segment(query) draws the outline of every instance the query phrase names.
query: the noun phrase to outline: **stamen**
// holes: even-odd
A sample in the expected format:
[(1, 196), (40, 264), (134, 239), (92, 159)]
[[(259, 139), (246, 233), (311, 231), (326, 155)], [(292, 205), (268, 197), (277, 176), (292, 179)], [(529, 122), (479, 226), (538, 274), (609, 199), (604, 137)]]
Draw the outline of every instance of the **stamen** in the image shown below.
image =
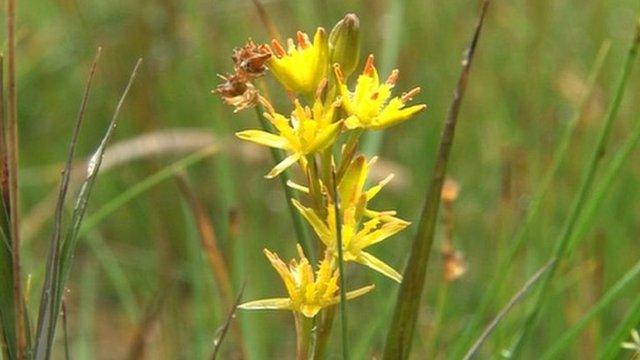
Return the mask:
[(277, 56), (281, 57), (286, 56), (286, 52), (284, 48), (280, 42), (278, 40), (274, 39), (273, 41), (272, 39), (272, 45)]
[(316, 91), (315, 95), (316, 99), (320, 99), (321, 98), (323, 93), (326, 88), (327, 84), (328, 83), (327, 78), (323, 78), (320, 83)]
[(270, 104), (269, 100), (264, 97), (260, 95), (258, 96), (258, 100), (268, 113), (271, 114), (275, 113), (275, 110), (271, 103)]
[(415, 87), (417, 88), (414, 88), (408, 92), (403, 94), (401, 98), (401, 100), (404, 104), (405, 103), (412, 100), (414, 96), (420, 93), (421, 89), (419, 87)]
[(302, 49), (306, 49), (306, 48), (310, 47), (311, 44), (309, 38), (307, 34), (300, 31), (298, 31), (296, 35), (297, 39), (298, 46)]
[(390, 85), (395, 85), (399, 75), (399, 73), (398, 69), (394, 69), (389, 76), (386, 81), (387, 84)]
[(365, 65), (363, 72), (364, 75), (373, 76), (374, 72), (375, 72), (374, 61), (374, 55), (372, 54), (370, 54), (367, 59)]
[(376, 100), (379, 96), (379, 92), (377, 91), (373, 93), (370, 98), (372, 99), (370, 100)]
[(333, 67), (334, 67), (334, 72), (338, 80), (338, 82), (343, 83), (344, 79), (344, 75), (339, 64), (337, 63), (335, 63)]
[(288, 53), (290, 53), (297, 49), (296, 48), (294, 41), (290, 38), (288, 39), (287, 40), (287, 47)]

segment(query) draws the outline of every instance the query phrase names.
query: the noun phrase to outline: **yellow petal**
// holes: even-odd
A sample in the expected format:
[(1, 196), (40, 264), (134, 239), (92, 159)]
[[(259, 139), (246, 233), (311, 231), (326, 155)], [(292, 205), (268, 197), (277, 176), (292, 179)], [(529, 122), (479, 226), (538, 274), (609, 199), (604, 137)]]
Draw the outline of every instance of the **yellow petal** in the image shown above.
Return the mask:
[(380, 242), (394, 235), (407, 227), (410, 223), (400, 219), (392, 217), (387, 218), (389, 219), (384, 219), (382, 226), (378, 229), (371, 232), (359, 238), (357, 243), (354, 243), (353, 246), (360, 249), (363, 249), (367, 247)]
[(273, 253), (266, 249), (263, 250), (266, 256), (283, 281), (286, 289), (290, 296), (295, 296), (297, 287), (294, 279), (291, 273), (284, 262), (279, 258), (277, 254)]
[[(363, 295), (369, 292), (375, 288), (375, 285), (368, 285), (352, 291), (347, 292), (346, 296), (347, 300), (350, 300)], [(340, 302), (340, 296), (337, 296), (332, 299), (331, 304), (336, 304)]]
[(326, 148), (335, 142), (337, 136), (340, 132), (342, 126), (342, 122), (337, 122), (327, 126), (323, 129), (316, 135), (315, 140), (312, 145), (308, 151), (310, 153), (316, 152), (322, 150)]
[(376, 185), (367, 190), (366, 193), (367, 200), (370, 200), (375, 197), (384, 186), (393, 179), (395, 175), (393, 174), (389, 174), (386, 178), (381, 181)]
[(363, 265), (367, 266), (376, 271), (394, 280), (399, 283), (402, 281), (402, 276), (398, 272), (388, 265), (379, 259), (369, 253), (362, 251), (355, 261)]
[(307, 194), (309, 193), (309, 188), (294, 182), (295, 181), (289, 180), (287, 180), (287, 186), (289, 186), (291, 188)]
[(241, 304), (237, 307), (241, 309), (252, 310), (265, 310), (263, 309), (272, 310), (292, 310), (292, 301), (288, 298), (270, 298), (268, 299), (262, 299)]
[(367, 169), (364, 156), (359, 156), (350, 163), (342, 178), (338, 187), (340, 198), (343, 204), (352, 205), (355, 201), (359, 197), (365, 183), (367, 174)]
[(280, 149), (288, 149), (287, 142), (283, 137), (272, 134), (264, 131), (258, 130), (245, 130), (235, 134), (238, 138), (256, 143), (262, 145)]
[(298, 153), (294, 153), (283, 160), (279, 163), (266, 175), (265, 174), (265, 178), (270, 179), (271, 179), (277, 176), (300, 159), (301, 155)]
[(318, 305), (315, 305), (303, 304), (300, 309), (300, 311), (305, 317), (312, 318), (320, 311), (322, 307)]
[(347, 118), (344, 123), (347, 128), (351, 130), (362, 127), (364, 127), (364, 126), (360, 121), (360, 120), (357, 116), (353, 115), (352, 115), (348, 117)]
[(331, 246), (333, 237), (332, 233), (328, 226), (322, 221), (312, 209), (304, 207), (300, 202), (295, 199), (292, 199), (292, 203), (309, 223), (312, 227), (322, 242), (327, 246)]
[(417, 113), (425, 109), (426, 109), (426, 105), (422, 104), (400, 109), (398, 108), (394, 109), (392, 105), (393, 101), (400, 101), (399, 98), (394, 98), (386, 108), (381, 112), (376, 120), (375, 124), (372, 124), (371, 128), (375, 130), (379, 130), (397, 124), (406, 120), (410, 118)]

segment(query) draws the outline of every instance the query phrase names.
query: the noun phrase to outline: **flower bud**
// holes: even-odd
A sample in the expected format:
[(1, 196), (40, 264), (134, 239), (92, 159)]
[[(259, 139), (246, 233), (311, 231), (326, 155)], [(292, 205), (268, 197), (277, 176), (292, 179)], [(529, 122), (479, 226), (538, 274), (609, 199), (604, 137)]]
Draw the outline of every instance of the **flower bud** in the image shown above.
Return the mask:
[(360, 52), (359, 25), (359, 18), (354, 13), (348, 14), (335, 25), (329, 36), (330, 58), (332, 64), (337, 63), (339, 64), (345, 77), (348, 77), (356, 68), (358, 64)]

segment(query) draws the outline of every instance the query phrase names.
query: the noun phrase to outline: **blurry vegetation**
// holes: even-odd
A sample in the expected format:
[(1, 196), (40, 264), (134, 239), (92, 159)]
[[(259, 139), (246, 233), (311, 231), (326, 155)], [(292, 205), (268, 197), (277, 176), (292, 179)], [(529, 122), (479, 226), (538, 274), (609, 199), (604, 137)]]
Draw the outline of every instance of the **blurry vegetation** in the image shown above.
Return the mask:
[[(261, 252), (265, 245), (292, 259), (295, 236), (279, 182), (261, 177), (274, 165), (265, 152), (231, 137), (235, 131), (256, 126), (252, 110), (236, 115), (209, 92), (218, 81), (216, 74), (228, 70), (230, 51), (250, 38), (265, 43), (270, 37), (251, 0), (134, 1), (24, 0), (17, 2), (17, 62), (23, 230), (23, 270), (32, 277), (28, 304), (38, 304), (52, 225), (55, 193), (85, 77), (97, 45), (103, 49), (77, 150), (78, 158), (89, 156), (102, 135), (132, 63), (139, 57), (146, 59), (120, 118), (113, 144), (159, 131), (190, 130), (169, 141), (168, 150), (122, 161), (98, 177), (87, 217), (152, 175), (199, 148), (218, 144), (221, 151), (205, 151), (201, 158), (188, 160), (188, 184), (212, 221), (218, 245), (230, 269), (234, 297), (245, 282), (244, 299), (259, 298), (282, 285)], [(559, 171), (499, 292), (494, 294), (482, 324), (486, 324), (537, 269), (549, 259), (569, 213), (611, 99), (640, 8), (635, 0), (495, 0), (488, 14), (463, 105), (448, 170), (461, 189), (453, 206), (453, 244), (465, 256), (467, 272), (454, 282), (443, 281), (443, 262), (439, 252), (432, 251), (414, 340), (414, 359), (429, 354), (451, 359), (458, 339), (477, 309), (501, 255), (506, 253), (523, 212), (552, 161), (553, 151), (588, 88), (587, 77), (604, 41), (612, 45)], [(73, 359), (120, 359), (132, 354), (145, 354), (147, 358), (209, 358), (218, 327), (226, 321), (229, 310), (209, 264), (190, 203), (168, 173), (82, 233), (66, 296), (69, 347)], [(404, 268), (437, 149), (439, 135), (478, 10), (479, 1), (409, 0), (405, 1), (267, 0), (261, 2), (281, 35), (294, 34), (297, 29), (311, 32), (319, 25), (329, 28), (347, 12), (360, 14), (362, 54), (375, 53), (383, 75), (393, 68), (401, 69), (398, 90), (420, 85), (423, 91), (416, 100), (429, 106), (419, 117), (386, 131), (380, 142), (382, 176), (394, 171), (396, 178), (376, 202), (378, 208), (394, 208), (414, 226), (373, 250), (397, 269)], [(572, 256), (560, 262), (539, 319), (520, 356), (532, 360), (562, 337), (640, 259), (640, 163), (640, 150), (631, 145), (628, 159), (612, 181)], [(382, 352), (398, 285), (371, 271), (352, 276), (354, 282), (375, 284), (377, 288), (349, 312), (351, 358), (369, 358)], [(277, 312), (238, 312), (242, 341), (232, 327), (221, 346), (221, 358), (232, 358), (241, 343), (249, 359), (290, 358), (295, 344), (289, 314)], [(637, 277), (593, 318), (560, 358), (596, 358), (624, 319), (628, 328), (640, 327)], [(640, 119), (640, 82), (637, 69), (632, 75), (600, 169), (606, 169)], [(495, 358), (513, 344), (534, 301), (527, 297), (507, 315), (479, 353), (482, 358)], [(59, 328), (54, 358), (63, 358), (62, 333)], [(434, 241), (437, 250), (448, 236), (440, 225)], [(330, 353), (339, 353), (339, 332), (333, 331)], [(445, 286), (446, 306), (439, 305)], [(273, 100), (286, 105), (286, 97)], [(38, 307), (30, 306), (33, 319)], [(628, 329), (620, 339), (628, 341)]]

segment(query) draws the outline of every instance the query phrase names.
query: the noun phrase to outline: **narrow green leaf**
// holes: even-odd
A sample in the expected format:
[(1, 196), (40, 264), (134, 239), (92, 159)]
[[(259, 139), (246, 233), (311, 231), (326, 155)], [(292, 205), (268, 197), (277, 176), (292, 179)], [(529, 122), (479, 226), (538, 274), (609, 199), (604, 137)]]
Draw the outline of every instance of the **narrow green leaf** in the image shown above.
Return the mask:
[[(556, 243), (553, 256), (561, 260), (564, 259), (567, 247), (574, 232), (576, 223), (584, 208), (585, 202), (593, 184), (598, 167), (605, 153), (611, 131), (619, 110), (633, 66), (635, 62), (640, 44), (640, 18), (634, 28), (634, 36), (623, 66), (613, 99), (590, 160), (584, 172), (583, 179), (576, 198), (561, 234)], [(544, 278), (533, 308), (528, 315), (523, 326), (521, 335), (515, 343), (511, 352), (513, 358), (518, 358), (537, 321), (547, 295), (550, 294), (548, 290), (556, 271), (558, 262), (556, 261)]]
[[(65, 202), (69, 186), (70, 176), (77, 142), (81, 126), (82, 125), (92, 83), (102, 48), (98, 48), (94, 59), (91, 65), (85, 88), (69, 145), (68, 153), (65, 165), (61, 174), (60, 186), (54, 214), (54, 226), (47, 262), (45, 277), (45, 281), (41, 295), (36, 338), (35, 354), (36, 358), (50, 357), (57, 316), (54, 297), (56, 293), (55, 287), (58, 281), (60, 258), (59, 254), (61, 242), (62, 224), (62, 220)], [(46, 350), (46, 355), (39, 351)]]
[(492, 277), (476, 309), (473, 317), (461, 335), (452, 352), (454, 358), (459, 358), (463, 355), (463, 351), (470, 345), (474, 335), (478, 330), (494, 298), (500, 291), (500, 287), (505, 283), (505, 279), (509, 274), (509, 269), (524, 244), (530, 229), (542, 208), (543, 200), (551, 188), (552, 182), (566, 157), (570, 143), (577, 129), (579, 121), (590, 102), (594, 91), (596, 82), (610, 48), (610, 42), (606, 41), (601, 45), (587, 80), (587, 92), (581, 100), (561, 137), (552, 157), (552, 162), (535, 191), (525, 211), (522, 221), (517, 228), (508, 248), (506, 254), (498, 256), (498, 264)]
[(561, 338), (557, 341), (544, 353), (540, 359), (557, 359), (563, 350), (565, 350), (577, 337), (583, 331), (586, 326), (594, 317), (598, 315), (616, 300), (620, 298), (622, 291), (626, 289), (628, 285), (632, 284), (640, 272), (640, 261), (638, 261), (623, 277), (610, 288), (594, 306), (590, 308), (588, 312), (573, 326), (569, 330), (564, 332)]
[(450, 152), (454, 137), (459, 111), (468, 80), (470, 69), (488, 6), (490, 0), (485, 0), (482, 5), (481, 11), (469, 46), (463, 59), (461, 74), (454, 93), (454, 97), (448, 112), (441, 138), (436, 161), (416, 235), (404, 273), (404, 278), (399, 291), (391, 325), (388, 331), (383, 359), (405, 359), (409, 356), (422, 293), (424, 286), (427, 265), (434, 238), (436, 220), (439, 207), (441, 191), (445, 176)]
[[(34, 351), (34, 358), (38, 360), (50, 358), (56, 327), (58, 315), (65, 284), (68, 278), (80, 228), (93, 185), (97, 177), (102, 160), (103, 155), (116, 127), (116, 122), (123, 104), (136, 76), (141, 63), (139, 58), (132, 72), (126, 87), (117, 105), (107, 130), (94, 154), (88, 164), (86, 178), (76, 198), (72, 219), (65, 238), (59, 246), (59, 255), (55, 254), (50, 260), (56, 265), (49, 267), (46, 272), (52, 271), (56, 273), (47, 276), (50, 280), (50, 285), (46, 282), (43, 291), (43, 301), (50, 301), (52, 305), (45, 304), (45, 308), (41, 308), (41, 313), (39, 319), (37, 338)], [(71, 148), (70, 157), (74, 156)], [(64, 202), (63, 194), (60, 201)], [(67, 171), (71, 170), (69, 165)]]

